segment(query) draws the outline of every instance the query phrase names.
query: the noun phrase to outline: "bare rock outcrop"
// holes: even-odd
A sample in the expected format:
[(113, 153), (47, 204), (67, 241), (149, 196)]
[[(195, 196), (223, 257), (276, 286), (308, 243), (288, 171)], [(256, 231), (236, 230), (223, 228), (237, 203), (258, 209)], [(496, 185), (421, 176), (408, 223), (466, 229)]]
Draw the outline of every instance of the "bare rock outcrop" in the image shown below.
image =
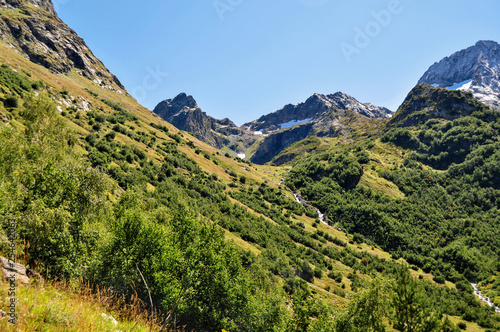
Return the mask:
[(121, 91), (125, 89), (116, 77), (93, 54), (82, 38), (80, 37), (58, 17), (50, 0), (0, 0), (0, 9), (2, 13), (0, 17), (0, 41), (35, 63), (42, 65), (54, 73), (66, 73), (74, 69), (80, 74), (87, 77), (104, 88), (115, 91)]

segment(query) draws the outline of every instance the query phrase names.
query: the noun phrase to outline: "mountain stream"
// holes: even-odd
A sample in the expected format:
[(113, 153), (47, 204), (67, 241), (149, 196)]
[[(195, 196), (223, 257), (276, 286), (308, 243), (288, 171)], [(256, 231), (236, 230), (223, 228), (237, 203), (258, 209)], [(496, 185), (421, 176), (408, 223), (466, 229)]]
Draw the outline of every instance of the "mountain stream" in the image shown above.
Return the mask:
[(474, 290), (474, 294), (483, 302), (487, 304), (491, 307), (493, 307), (495, 308), (495, 312), (500, 313), (500, 308), (496, 306), (495, 305), (489, 298), (482, 294), (480, 290), (478, 289), (478, 285), (474, 283), (471, 283), (472, 286)]
[[(496, 306), (495, 305), (487, 296), (483, 295), (479, 289), (478, 290), (478, 285), (474, 283), (471, 283), (472, 286), (474, 290), (474, 294), (483, 302), (487, 304), (491, 307), (495, 307), (495, 312), (500, 313), (500, 308)], [(298, 193), (294, 192), (294, 197), (296, 201), (300, 204), (304, 206), (310, 206)], [(316, 211), (318, 213), (318, 217), (321, 222), (327, 225), (328, 225), (325, 214), (322, 213), (318, 208), (314, 207), (313, 207)]]
[[(300, 204), (307, 207), (308, 206), (310, 206), (300, 195), (295, 192), (293, 193), (296, 201)], [(313, 207), (316, 211), (318, 213), (318, 217), (320, 221), (326, 225), (328, 225), (325, 214), (322, 213), (318, 208), (314, 207)]]

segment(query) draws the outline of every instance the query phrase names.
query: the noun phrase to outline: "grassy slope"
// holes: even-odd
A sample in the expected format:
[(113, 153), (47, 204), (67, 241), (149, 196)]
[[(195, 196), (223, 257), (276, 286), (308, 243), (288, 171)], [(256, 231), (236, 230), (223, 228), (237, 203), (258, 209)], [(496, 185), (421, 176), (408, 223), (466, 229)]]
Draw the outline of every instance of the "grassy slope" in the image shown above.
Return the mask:
[[(68, 285), (59, 283), (45, 285), (21, 286), (16, 291), (16, 296), (20, 299), (15, 308), (18, 318), (14, 326), (8, 322), (7, 318), (0, 320), (0, 330), (30, 331), (130, 331), (145, 332), (150, 330), (147, 321), (138, 315), (133, 319), (121, 318), (119, 313), (111, 308), (113, 300), (105, 295), (97, 296), (85, 294), (85, 288), (80, 288), (78, 292), (70, 289)], [(0, 294), (2, 294), (1, 306), (5, 309), (10, 299), (7, 295), (9, 286), (5, 283), (0, 283)], [(112, 316), (118, 322), (117, 326), (103, 315)]]
[[(129, 96), (102, 89), (97, 85), (75, 73), (64, 75), (53, 75), (44, 68), (28, 61), (0, 43), (0, 63), (6, 64), (20, 72), (29, 72), (32, 80), (40, 80), (51, 86), (55, 95), (60, 91), (68, 91), (67, 104), (83, 107), (84, 101), (89, 101), (92, 109), (102, 108), (105, 113), (112, 114), (113, 110), (99, 99), (103, 98), (115, 102), (133, 113), (139, 120), (135, 123), (125, 123), (129, 126), (133, 125), (139, 130), (154, 134), (158, 139), (157, 143), (172, 141), (170, 137), (163, 132), (152, 127), (150, 123), (166, 126), (171, 134), (179, 134), (177, 129), (155, 116)], [(106, 331), (109, 327), (96, 314), (107, 310), (98, 304), (74, 296), (64, 288), (50, 285), (44, 288), (22, 288), (19, 296), (22, 300), (19, 307), (24, 318), (21, 322), (20, 330), (29, 330), (41, 323), (48, 330), (55, 330), (63, 326), (70, 330), (82, 330), (93, 324), (95, 330)], [(196, 161), (206, 173), (215, 174), (227, 184), (236, 182), (228, 173), (232, 171), (247, 178), (245, 187), (267, 182), (268, 186), (276, 188), (289, 167), (280, 167), (249, 165), (235, 158), (229, 158), (214, 148), (185, 133), (179, 133), (202, 151), (198, 155), (193, 149), (183, 144), (178, 148), (189, 157)], [(376, 141), (373, 147), (369, 149), (370, 157), (380, 162), (371, 161), (362, 180), (361, 184), (395, 197), (404, 196), (394, 184), (379, 178), (376, 171), (382, 167), (391, 167), (401, 162), (402, 150), (396, 149)], [(340, 286), (324, 274), (321, 279), (316, 278), (311, 286), (314, 293), (329, 300), (334, 306), (346, 306), (347, 300), (328, 291)], [(148, 158), (159, 162), (162, 158), (156, 150), (125, 135), (117, 134), (116, 140), (125, 144), (134, 146), (146, 152)], [(360, 245), (348, 244), (350, 248), (356, 251), (366, 251), (381, 258), (390, 259), (390, 255), (376, 248), (364, 244)], [(227, 239), (246, 249), (258, 254), (261, 249), (243, 240), (237, 235), (226, 231)], [(351, 293), (350, 281), (345, 277), (354, 270), (337, 261), (333, 270), (342, 273), (347, 294)], [(347, 242), (352, 237), (321, 223), (318, 229)], [(91, 128), (85, 123), (68, 121), (69, 125), (84, 138)], [(295, 216), (294, 221), (303, 223), (307, 232), (314, 232), (314, 219), (306, 216)], [(321, 141), (321, 148), (333, 151), (346, 143), (333, 139)], [(140, 331), (146, 329), (142, 323), (134, 329)], [(86, 89), (97, 92), (98, 98), (90, 94)], [(371, 280), (369, 276), (359, 275), (362, 280)], [(124, 330), (130, 329), (130, 323), (124, 323)], [(15, 114), (12, 126), (21, 126), (15, 120)], [(82, 314), (76, 315), (76, 308), (81, 308)], [(285, 191), (287, 197), (293, 197), (291, 192)], [(59, 100), (64, 106), (63, 97), (59, 95)], [(7, 285), (2, 284), (2, 293)], [(250, 213), (259, 214), (249, 208)], [(7, 113), (1, 107), (0, 112)], [(51, 308), (57, 308), (56, 314)], [(210, 155), (210, 160), (203, 156)], [(83, 150), (83, 143), (79, 148)]]

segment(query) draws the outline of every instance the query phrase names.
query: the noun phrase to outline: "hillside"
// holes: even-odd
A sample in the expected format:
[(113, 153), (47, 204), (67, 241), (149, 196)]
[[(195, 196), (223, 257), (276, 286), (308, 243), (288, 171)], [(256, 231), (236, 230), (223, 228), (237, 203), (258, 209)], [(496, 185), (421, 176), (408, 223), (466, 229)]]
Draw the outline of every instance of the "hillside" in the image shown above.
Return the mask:
[[(67, 294), (69, 298), (86, 284), (97, 293), (104, 288), (123, 301), (114, 304), (113, 314), (129, 328), (132, 304), (139, 299), (147, 311), (153, 302), (156, 331), (160, 323), (200, 331), (309, 331), (399, 330), (408, 322), (397, 315), (411, 306), (415, 313), (414, 327), (456, 332), (459, 323), (477, 331), (499, 328), (500, 318), (474, 296), (467, 281), (484, 281), (480, 286), (498, 303), (496, 239), (496, 173), (482, 174), (491, 168), (481, 168), (482, 184), (465, 164), (449, 168), (450, 182), (428, 183), (429, 176), (437, 177), (423, 152), (415, 149), (418, 158), (409, 158), (410, 150), (392, 139), (393, 129), (388, 128), (381, 139), (374, 136), (383, 129), (379, 121), (345, 111), (347, 136), (318, 138), (324, 146), (290, 166), (255, 165), (210, 146), (187, 132), (181, 131), (137, 103), (101, 67), (105, 83), (85, 74), (70, 58), (72, 44), (64, 43), (60, 62), (67, 68), (59, 72), (50, 61), (34, 61), (8, 44), (0, 43), (0, 183), (1, 249), (5, 255), (10, 251), (9, 224), (16, 223), (15, 258), (39, 270), (51, 285), (41, 290), (35, 284), (18, 291), (16, 330), (29, 330), (33, 325), (48, 330), (75, 329), (65, 295), (43, 303), (52, 291)], [(57, 24), (69, 40), (80, 39), (56, 17), (50, 2), (34, 0), (2, 2), (2, 21), (20, 15), (27, 25), (32, 16), (48, 24)], [(478, 142), (485, 150), (471, 143), (466, 162), (495, 164), (496, 155), (488, 156), (490, 139), (496, 138), (497, 114), (484, 109), (471, 115), (479, 134), (480, 124), (488, 123), (493, 134)], [(478, 198), (471, 207), (449, 209), (449, 200), (466, 201), (454, 188), (463, 184), (454, 171), (468, 175), (465, 182)], [(57, 287), (55, 280), (63, 279), (76, 289)], [(437, 204), (431, 207), (423, 198), (430, 191)], [(45, 307), (56, 304), (64, 314), (58, 315)], [(310, 203), (301, 205), (294, 196), (300, 193)], [(7, 312), (10, 297), (4, 296), (1, 309)], [(439, 127), (441, 133), (448, 127), (440, 122), (424, 124)], [(328, 215), (327, 220), (320, 220), (316, 207)], [(122, 328), (104, 325), (95, 327), (113, 331)], [(13, 328), (7, 320), (0, 320), (1, 328)], [(148, 317), (137, 320), (142, 330)], [(5, 41), (19, 37), (7, 32)], [(441, 216), (438, 223), (429, 217)], [(38, 44), (20, 44), (38, 48)], [(453, 224), (464, 223), (459, 230)]]
[(315, 94), (302, 103), (295, 105), (289, 104), (274, 112), (262, 116), (258, 119), (238, 127), (228, 119), (218, 120), (209, 116), (200, 109), (192, 96), (187, 96), (183, 93), (172, 99), (168, 99), (161, 102), (153, 109), (155, 113), (178, 128), (189, 132), (204, 142), (258, 164), (264, 164), (275, 159), (274, 163), (282, 164), (287, 158), (276, 158), (280, 152), (297, 142), (312, 136), (352, 138), (352, 133), (357, 126), (351, 123), (367, 123), (369, 119), (386, 119), (392, 116), (392, 112), (383, 107), (378, 107), (368, 103), (361, 103), (354, 98), (341, 92), (329, 95)]

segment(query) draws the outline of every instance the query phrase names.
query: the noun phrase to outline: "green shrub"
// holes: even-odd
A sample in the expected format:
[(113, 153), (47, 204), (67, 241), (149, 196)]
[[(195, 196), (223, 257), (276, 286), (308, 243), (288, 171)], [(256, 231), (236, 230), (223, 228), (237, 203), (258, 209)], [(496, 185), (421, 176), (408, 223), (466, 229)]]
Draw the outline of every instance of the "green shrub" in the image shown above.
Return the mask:
[(441, 276), (435, 276), (433, 277), (433, 281), (434, 281), (439, 284), (443, 284), (445, 283), (445, 279)]
[(5, 108), (15, 108), (19, 107), (19, 102), (17, 97), (13, 96), (8, 96), (3, 102)]

